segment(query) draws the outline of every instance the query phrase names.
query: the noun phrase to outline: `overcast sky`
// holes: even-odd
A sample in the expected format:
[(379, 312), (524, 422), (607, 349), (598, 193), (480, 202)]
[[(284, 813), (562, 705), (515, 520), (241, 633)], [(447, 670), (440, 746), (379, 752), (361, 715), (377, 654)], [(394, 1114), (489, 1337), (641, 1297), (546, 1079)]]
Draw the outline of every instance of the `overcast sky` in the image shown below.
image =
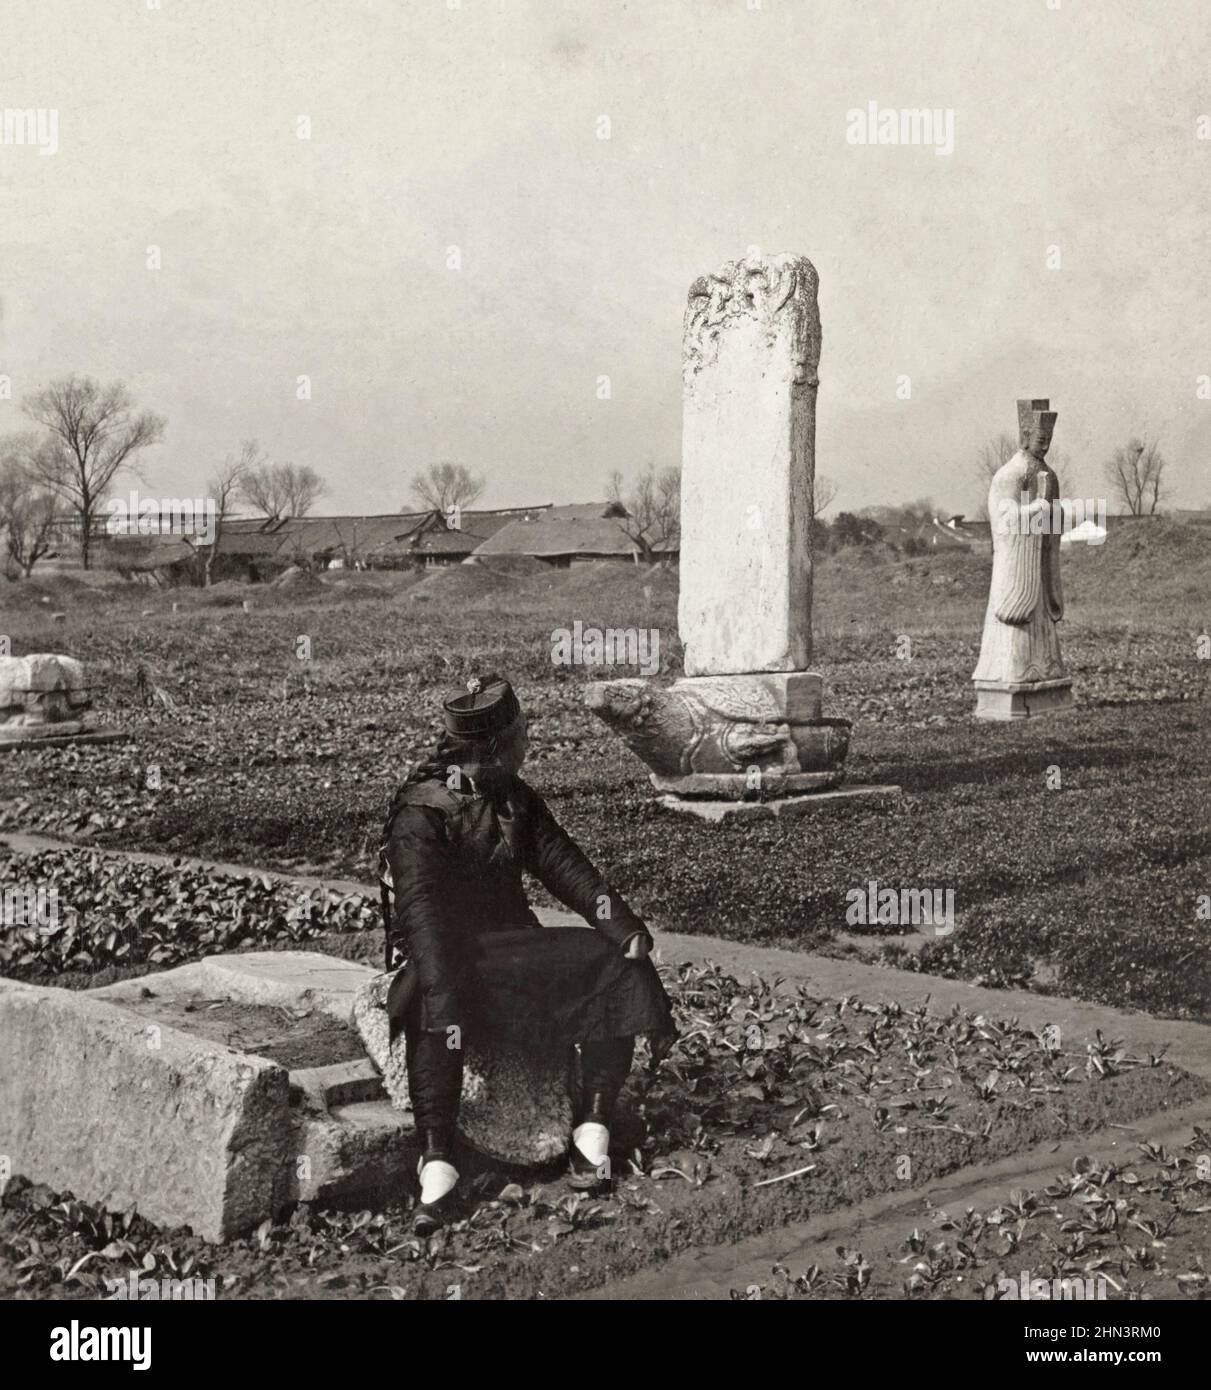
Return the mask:
[[(195, 495), (212, 465), (252, 435), (276, 458), (314, 465), (332, 484), (322, 510), (393, 511), (416, 468), (447, 458), (487, 475), (489, 506), (600, 498), (609, 471), (679, 460), (681, 317), (690, 280), (753, 247), (809, 255), (819, 271), (823, 325), (816, 466), (838, 483), (838, 508), (932, 495), (946, 510), (976, 511), (972, 458), (989, 435), (1014, 428), (1015, 397), (1049, 396), (1060, 417), (1053, 445), (1091, 496), (1104, 458), (1133, 432), (1157, 432), (1177, 484), (1174, 505), (1211, 505), (1211, 401), (1196, 398), (1198, 376), (1211, 373), (1211, 140), (1197, 138), (1199, 115), (1211, 117), (1211, 21), (1201, 0), (898, 0), (336, 0), (130, 0), (4, 0), (0, 9), (0, 107), (58, 111), (58, 152), (0, 143), (0, 374), (11, 379), (12, 401), (0, 400), (0, 434), (21, 427), (20, 396), (65, 371), (126, 380), (141, 402), (169, 417), (165, 441), (145, 456), (151, 496)], [(846, 113), (874, 101), (881, 107), (954, 110), (954, 149), (849, 144)], [(897, 399), (898, 377), (911, 378), (911, 399)]]

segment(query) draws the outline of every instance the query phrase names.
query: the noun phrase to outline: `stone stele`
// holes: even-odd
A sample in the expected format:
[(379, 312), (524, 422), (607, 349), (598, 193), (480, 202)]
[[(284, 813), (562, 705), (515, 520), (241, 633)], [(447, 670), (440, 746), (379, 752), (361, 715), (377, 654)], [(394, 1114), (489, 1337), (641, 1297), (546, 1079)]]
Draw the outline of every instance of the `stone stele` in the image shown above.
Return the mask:
[[(755, 814), (795, 798), (832, 796), (843, 780), (851, 724), (822, 714), (822, 677), (808, 668), (812, 653), (812, 577), (811, 532), (817, 368), (821, 345), (816, 270), (804, 256), (749, 256), (698, 279), (690, 287), (684, 322), (679, 632), (684, 645), (684, 677), (665, 688), (641, 679), (605, 680), (588, 685), (585, 700), (647, 766), (666, 806), (720, 820), (735, 817), (710, 811), (713, 804), (742, 803)], [(894, 788), (869, 789), (886, 797)]]
[(811, 660), (811, 527), (817, 371), (821, 342), (816, 270), (805, 257), (782, 255), (768, 258), (750, 256), (696, 280), (690, 288), (683, 330), (683, 431), (679, 621), (687, 676), (804, 671)]
[(53, 744), (71, 742), (103, 742), (125, 737), (122, 733), (102, 726), (92, 706), (92, 693), (82, 663), (64, 655), (42, 653), (18, 657), (0, 657), (0, 748), (25, 744)]

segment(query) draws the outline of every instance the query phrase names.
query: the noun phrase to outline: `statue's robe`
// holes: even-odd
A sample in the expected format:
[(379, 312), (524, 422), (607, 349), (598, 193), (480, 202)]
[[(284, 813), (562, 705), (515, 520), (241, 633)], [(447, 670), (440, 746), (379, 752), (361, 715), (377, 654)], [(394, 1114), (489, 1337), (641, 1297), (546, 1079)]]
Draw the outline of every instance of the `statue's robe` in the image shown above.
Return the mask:
[(1041, 534), (1030, 533), (1031, 517), (1024, 503), (1042, 497), (1051, 505), (1059, 498), (1058, 476), (1045, 464), (1038, 464), (1035, 478), (1029, 479), (1033, 460), (1021, 449), (996, 472), (990, 486), (988, 504), (993, 544), (993, 570), (979, 661), (972, 679), (1014, 685), (1065, 678), (1056, 625), (1064, 611), (1060, 571), (1060, 534), (1053, 522), (1054, 506), (1046, 518), (1047, 529)]

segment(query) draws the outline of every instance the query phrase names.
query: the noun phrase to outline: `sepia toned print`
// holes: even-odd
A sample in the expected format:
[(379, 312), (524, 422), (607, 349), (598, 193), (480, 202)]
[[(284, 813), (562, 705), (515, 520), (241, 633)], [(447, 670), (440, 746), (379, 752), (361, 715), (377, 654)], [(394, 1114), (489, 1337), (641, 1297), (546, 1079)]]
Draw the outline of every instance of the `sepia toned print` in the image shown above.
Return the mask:
[[(175, 1368), (185, 1345), (144, 1305), (187, 1303), (197, 1356), (231, 1345), (253, 1304), (296, 1303), (830, 1302), (846, 1348), (918, 1346), (915, 1321), (945, 1303), (946, 1336), (988, 1326), (967, 1303), (1014, 1303), (1010, 1356), (1111, 1350), (1068, 1329), (1105, 1306), (1176, 1308), (1211, 1298), (1211, 305), (1211, 30), (1198, 0), (629, 0), (13, 0), (2, 20), (0, 161), (0, 1307), (60, 1306), (36, 1357)], [(246, 1355), (280, 1374), (307, 1339), (282, 1331)], [(1124, 1359), (1172, 1348), (1163, 1337), (1118, 1336)]]

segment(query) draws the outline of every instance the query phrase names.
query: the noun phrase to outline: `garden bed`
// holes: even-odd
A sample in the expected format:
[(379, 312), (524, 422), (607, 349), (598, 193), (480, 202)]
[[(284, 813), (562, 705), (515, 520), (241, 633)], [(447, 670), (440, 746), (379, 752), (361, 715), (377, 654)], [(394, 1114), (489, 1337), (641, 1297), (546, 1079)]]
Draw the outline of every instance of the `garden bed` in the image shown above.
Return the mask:
[[(1211, 721), (1205, 717), (1210, 662), (1197, 660), (1195, 635), (1206, 618), (1207, 565), (1159, 529), (1153, 553), (1127, 557), (1120, 577), (1111, 550), (1065, 557), (1071, 601), (1062, 637), (1079, 704), (1065, 720), (995, 728), (972, 720), (972, 686), (989, 561), (966, 555), (898, 563), (886, 555), (829, 555), (816, 574), (816, 663), (824, 674), (828, 714), (854, 719), (849, 778), (904, 786), (898, 809), (841, 809), (810, 821), (710, 826), (658, 806), (640, 762), (582, 706), (583, 684), (603, 671), (552, 666), (550, 632), (579, 618), (586, 624), (655, 627), (661, 634), (661, 680), (680, 673), (675, 584), (667, 574), (547, 572), (535, 592), (504, 581), (475, 597), (413, 605), (391, 594), (344, 603), (337, 588), (292, 607), (288, 589), (252, 612), (187, 604), (174, 616), (171, 593), (110, 598), (52, 629), (40, 608), (16, 610), (9, 628), (16, 651), (63, 647), (88, 662), (104, 685), (106, 710), (136, 736), (124, 747), (47, 749), (8, 755), (0, 828), (37, 830), (100, 845), (174, 852), (370, 880), (390, 793), (436, 733), (439, 694), (477, 671), (496, 667), (514, 678), (533, 722), (527, 778), (652, 926), (813, 951), (842, 949), (848, 893), (874, 879), (886, 887), (954, 890), (956, 932), (901, 963), (893, 934), (873, 933), (896, 963), (993, 985), (1021, 986), (1174, 1017), (1211, 1020), (1211, 959), (1196, 904), (1211, 877)], [(133, 652), (168, 702), (138, 703)], [(298, 661), (298, 634), (310, 637), (313, 660)], [(911, 637), (911, 660), (895, 657), (900, 636)]]
[(1023, 1300), (1023, 1273), (1032, 1299), (1211, 1299), (1211, 1275), (1204, 1260), (1211, 1243), (1211, 1133), (1198, 1129), (1176, 1152), (1145, 1142), (1135, 1162), (1102, 1165), (1083, 1157), (1045, 1189), (1014, 1192), (1009, 1201), (991, 1208), (950, 1213), (939, 1209), (925, 1229), (907, 1228), (895, 1249), (839, 1248), (832, 1262), (803, 1269), (774, 1266), (767, 1281), (731, 1291), (734, 1299), (878, 1299), (883, 1298)]
[(1097, 1037), (1082, 1052), (1054, 1051), (1049, 1039), (1012, 1023), (955, 1010), (946, 1016), (847, 998), (828, 1002), (760, 979), (744, 985), (711, 966), (684, 966), (664, 971), (682, 1037), (656, 1071), (638, 1069), (627, 1086), (628, 1122), (618, 1125), (614, 1191), (603, 1198), (569, 1193), (557, 1174), (540, 1180), (500, 1170), (475, 1176), (454, 1224), (427, 1243), (410, 1237), (407, 1199), (380, 1212), (345, 1213), (304, 1208), (226, 1248), (207, 1247), (184, 1232), (160, 1232), (131, 1217), (120, 1230), (105, 1215), (39, 1188), (13, 1185), (0, 1218), (0, 1295), (87, 1296), (134, 1267), (204, 1269), (217, 1275), (221, 1296), (446, 1298), (455, 1284), (461, 1297), (566, 1298), (690, 1248), (733, 1241), (885, 1192), (911, 1189), (961, 1167), (1020, 1152), (1048, 1139), (1090, 1131), (1182, 1105), (1207, 1093), (1206, 1084), (1153, 1056), (1137, 1056), (1120, 1040)]

